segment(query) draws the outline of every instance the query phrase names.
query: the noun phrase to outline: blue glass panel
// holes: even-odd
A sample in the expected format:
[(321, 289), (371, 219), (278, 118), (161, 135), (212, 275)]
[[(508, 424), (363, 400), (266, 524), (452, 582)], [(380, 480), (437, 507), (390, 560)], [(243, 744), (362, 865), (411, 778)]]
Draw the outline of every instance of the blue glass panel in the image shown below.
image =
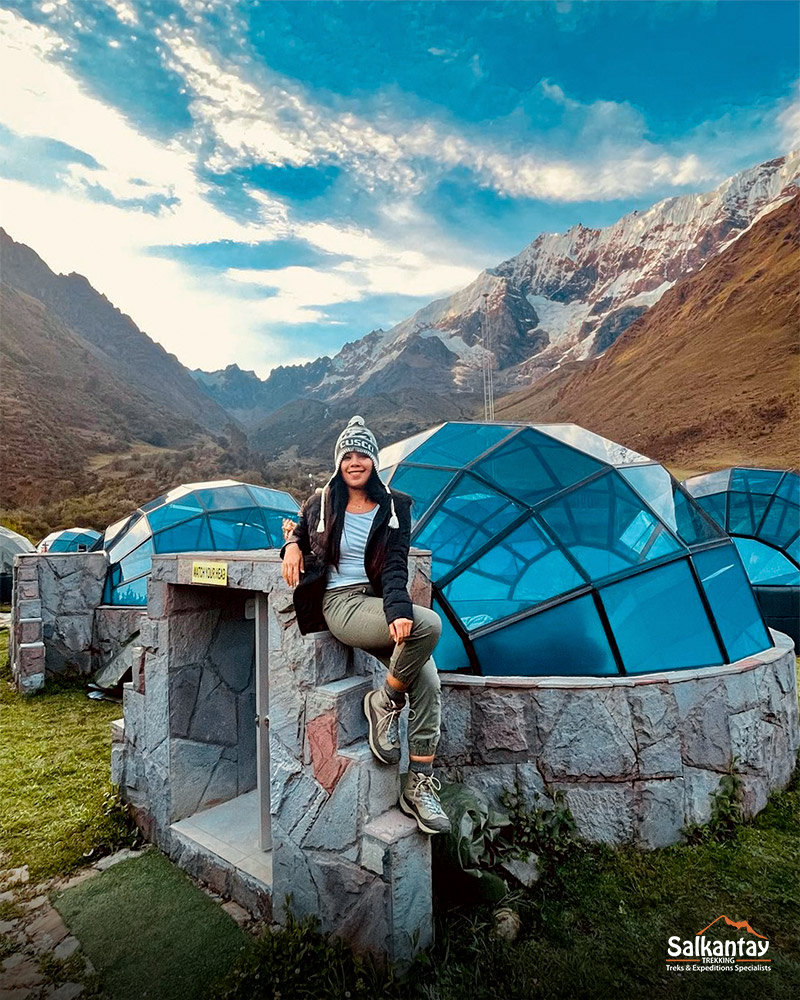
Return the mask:
[(146, 517), (141, 516), (126, 530), (112, 546), (109, 551), (109, 561), (113, 563), (117, 562), (152, 534)]
[(74, 537), (71, 533), (63, 532), (49, 543), (45, 551), (56, 553), (63, 553), (71, 551), (78, 551), (72, 547)]
[(690, 569), (685, 559), (630, 577), (602, 588), (600, 594), (627, 672), (636, 673), (708, 666), (722, 663), (722, 657)]
[(242, 528), (242, 517), (243, 511), (235, 511), (231, 512), (222, 512), (209, 516), (213, 538), (213, 548), (220, 550), (236, 550), (239, 546), (238, 544)]
[(419, 534), (415, 535), (414, 545), (424, 548), (431, 548), (433, 555), (433, 576), (434, 582), (461, 562), (509, 524), (525, 510), (521, 506), (497, 494), (493, 489), (467, 474), (457, 481), (445, 498), (439, 501), (436, 511)]
[(109, 548), (122, 533), (125, 530), (137, 520), (141, 516), (137, 513), (130, 515), (114, 523), (107, 528), (104, 533), (105, 547)]
[(689, 499), (677, 482), (663, 466), (657, 465), (635, 466), (620, 469), (620, 474), (639, 494), (668, 527), (674, 531), (688, 546), (724, 537), (723, 532), (710, 523), (696, 508), (696, 501)]
[(197, 541), (197, 548), (201, 551), (218, 549), (220, 547), (215, 545), (210, 529), (209, 519), (204, 516), (201, 520), (200, 530)]
[(418, 463), (458, 468), (470, 462), (507, 436), (515, 428), (498, 424), (469, 424), (449, 423), (444, 426), (408, 456), (408, 460)]
[[(269, 540), (265, 542), (263, 547), (281, 547), (284, 541), (282, 523), (284, 518), (288, 518), (296, 523), (298, 519), (297, 511), (264, 510), (263, 515), (266, 523)], [(261, 546), (252, 546), (256, 548)]]
[(757, 603), (734, 546), (730, 544), (698, 553), (692, 557), (727, 652), (729, 663), (772, 647), (772, 642), (762, 622)]
[(122, 580), (128, 581), (135, 577), (148, 573), (151, 567), (153, 550), (152, 539), (147, 539), (144, 543), (123, 559), (119, 564)]
[(640, 565), (660, 556), (686, 551), (667, 531), (644, 503), (615, 472), (610, 473), (572, 491), (561, 499), (545, 505), (540, 509), (540, 515), (556, 538), (565, 546), (594, 581), (631, 566)]
[(390, 483), (393, 475), (397, 468), (396, 464), (388, 467), (379, 469), (379, 475), (381, 479), (384, 483)]
[(565, 446), (547, 436), (536, 431), (526, 429), (501, 445), (475, 466), (475, 471), (525, 503), (534, 505), (566, 487), (581, 481), (604, 467), (602, 463), (582, 453)]
[(162, 495), (140, 506), (140, 510), (145, 513), (149, 513), (167, 502), (168, 495)]
[(299, 506), (291, 495), (284, 491), (280, 491), (260, 486), (249, 485), (248, 489), (252, 494), (257, 503), (263, 507), (281, 510), (290, 510), (295, 511), (299, 510)]
[(443, 594), (468, 631), (473, 631), (489, 623), (534, 606), (548, 599), (583, 585), (585, 581), (563, 554), (533, 521), (529, 519), (496, 544), (445, 586)]
[(408, 494), (413, 497), (414, 501), (412, 508), (412, 522), (416, 523), (428, 509), (434, 500), (452, 480), (454, 473), (436, 469), (422, 469), (409, 466), (399, 466), (392, 479), (392, 487)]
[(765, 584), (787, 586), (800, 586), (800, 569), (796, 566), (778, 549), (756, 540), (736, 537), (733, 540), (742, 560), (748, 578), (752, 584)]
[(800, 507), (779, 497), (775, 496), (768, 512), (758, 531), (758, 537), (767, 542), (781, 548), (786, 548), (800, 529)]
[[(199, 542), (201, 529), (204, 525), (205, 517), (196, 517), (191, 520), (156, 533), (153, 536), (155, 552), (173, 552), (190, 551), (200, 548)], [(211, 547), (209, 543), (206, 547)]]
[(729, 489), (735, 492), (764, 494), (768, 496), (773, 494), (783, 476), (783, 470), (770, 470), (739, 468), (732, 469)]
[(646, 462), (651, 461), (646, 457), (628, 448), (574, 424), (546, 424), (537, 428), (544, 433), (608, 464), (618, 466), (639, 462)]
[(379, 453), (379, 467), (386, 468), (396, 465), (406, 459), (426, 441), (436, 433), (443, 425), (439, 424), (427, 429), (426, 430), (381, 449)]
[(717, 493), (703, 496), (698, 496), (694, 497), (695, 501), (720, 527), (724, 529), (726, 517), (726, 507), (727, 493)]
[(748, 534), (754, 535), (768, 505), (774, 505), (773, 496), (756, 493), (745, 493), (730, 491), (728, 495), (728, 533)]
[(800, 563), (800, 535), (794, 537), (785, 547), (786, 554), (793, 559), (795, 563)]
[(546, 610), (475, 640), (474, 645), (483, 674), (493, 676), (515, 675), (530, 676), (601, 676), (618, 674), (618, 670), (593, 600), (590, 596), (584, 596)]
[(777, 491), (777, 495), (790, 502), (800, 506), (800, 475), (793, 471), (789, 471), (782, 481)]
[(209, 513), (210, 524), (215, 548), (223, 550), (242, 550), (270, 547), (270, 538), (264, 526), (262, 508), (252, 508), (245, 510)]
[(442, 623), (442, 632), (434, 652), (435, 663), (438, 669), (444, 672), (470, 669), (470, 662), (463, 641), (451, 624), (446, 615), (434, 599), (433, 608), (440, 616)]
[(206, 507), (210, 510), (245, 508), (251, 506), (252, 502), (250, 495), (244, 485), (237, 485), (194, 490), (193, 495)]
[(203, 509), (198, 500), (190, 494), (179, 500), (172, 502), (150, 512), (147, 517), (154, 532), (171, 526), (196, 516), (201, 513)]
[(147, 604), (147, 578), (144, 577), (129, 583), (125, 583), (113, 589), (110, 603), (117, 605), (138, 605), (143, 606)]
[(732, 469), (727, 469), (689, 478), (682, 484), (693, 497), (699, 497), (719, 493), (724, 493), (728, 490)]

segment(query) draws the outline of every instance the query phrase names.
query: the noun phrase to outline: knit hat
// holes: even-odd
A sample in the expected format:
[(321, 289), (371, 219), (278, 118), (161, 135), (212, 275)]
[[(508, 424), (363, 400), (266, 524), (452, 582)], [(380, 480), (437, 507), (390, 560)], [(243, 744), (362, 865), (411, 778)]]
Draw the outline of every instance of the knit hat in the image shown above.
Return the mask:
[(339, 470), (342, 459), (349, 452), (354, 452), (368, 456), (372, 460), (374, 467), (378, 468), (378, 448), (375, 436), (364, 424), (364, 419), (357, 415), (351, 418), (347, 426), (340, 435), (336, 443), (334, 455), (335, 472)]
[[(342, 460), (347, 453), (354, 452), (365, 455), (370, 458), (376, 471), (378, 467), (378, 448), (376, 439), (373, 433), (365, 426), (363, 417), (355, 415), (350, 420), (336, 442), (334, 455), (335, 463), (334, 472), (323, 487), (320, 506), (320, 514), (316, 530), (319, 535), (325, 530), (325, 513), (330, 484), (334, 477), (338, 474)], [(395, 509), (393, 496), (389, 487), (385, 485), (385, 489), (391, 501), (391, 513), (389, 523), (390, 528), (399, 528), (399, 523)]]

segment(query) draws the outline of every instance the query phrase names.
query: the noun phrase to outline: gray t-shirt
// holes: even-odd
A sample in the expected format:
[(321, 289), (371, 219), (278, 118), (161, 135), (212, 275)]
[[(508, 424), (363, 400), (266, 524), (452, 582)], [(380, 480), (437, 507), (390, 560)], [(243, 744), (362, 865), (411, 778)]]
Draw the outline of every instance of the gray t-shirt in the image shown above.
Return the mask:
[(371, 527), (379, 507), (377, 505), (370, 511), (360, 514), (345, 512), (345, 519), (340, 542), (340, 555), (338, 569), (330, 567), (326, 589), (329, 590), (369, 582), (364, 563), (366, 545)]

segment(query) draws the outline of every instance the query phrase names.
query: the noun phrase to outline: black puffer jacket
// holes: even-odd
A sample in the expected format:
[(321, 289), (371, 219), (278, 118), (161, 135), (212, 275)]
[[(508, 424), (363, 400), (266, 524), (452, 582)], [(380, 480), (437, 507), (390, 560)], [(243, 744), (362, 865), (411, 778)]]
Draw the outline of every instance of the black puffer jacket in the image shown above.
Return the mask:
[[(376, 595), (382, 597), (387, 625), (399, 618), (413, 619), (413, 607), (407, 590), (412, 498), (406, 494), (392, 490), (399, 527), (395, 529), (388, 527), (391, 510), (390, 496), (385, 493), (378, 503), (379, 509), (373, 521), (365, 548), (365, 568), (371, 585)], [(316, 530), (319, 517), (321, 499), (320, 494), (313, 494), (303, 505), (298, 523), (289, 541), (297, 541), (304, 556), (304, 573), (292, 596), (301, 634), (327, 630), (322, 608), (328, 573), (325, 557), (330, 526), (327, 513), (325, 531), (319, 535)], [(335, 527), (341, 539), (342, 522)], [(286, 546), (280, 551), (283, 558)]]

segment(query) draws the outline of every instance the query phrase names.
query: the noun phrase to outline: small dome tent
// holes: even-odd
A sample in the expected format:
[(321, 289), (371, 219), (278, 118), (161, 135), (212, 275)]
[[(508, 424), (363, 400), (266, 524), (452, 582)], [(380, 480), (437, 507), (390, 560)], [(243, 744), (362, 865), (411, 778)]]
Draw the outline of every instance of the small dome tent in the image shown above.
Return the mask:
[(0, 526), (0, 601), (6, 603), (11, 601), (13, 561), (16, 554), (20, 553), (35, 552), (35, 547), (27, 538), (7, 528)]
[(796, 470), (782, 470), (746, 467), (734, 467), (686, 479), (683, 485), (696, 501), (731, 537), (739, 553), (768, 625), (791, 636), (800, 649), (800, 476)]
[(101, 533), (89, 528), (74, 527), (52, 532), (40, 541), (36, 547), (38, 552), (67, 553), (72, 552), (89, 551), (101, 536)]
[(108, 555), (109, 567), (103, 603), (117, 605), (146, 605), (148, 581), (153, 553), (196, 551), (229, 551), (263, 549), (282, 546), (282, 521), (285, 517), (296, 518), (300, 506), (287, 492), (230, 480), (222, 480), (182, 485), (145, 504), (128, 516), (110, 526), (94, 546), (94, 550), (105, 549)]

